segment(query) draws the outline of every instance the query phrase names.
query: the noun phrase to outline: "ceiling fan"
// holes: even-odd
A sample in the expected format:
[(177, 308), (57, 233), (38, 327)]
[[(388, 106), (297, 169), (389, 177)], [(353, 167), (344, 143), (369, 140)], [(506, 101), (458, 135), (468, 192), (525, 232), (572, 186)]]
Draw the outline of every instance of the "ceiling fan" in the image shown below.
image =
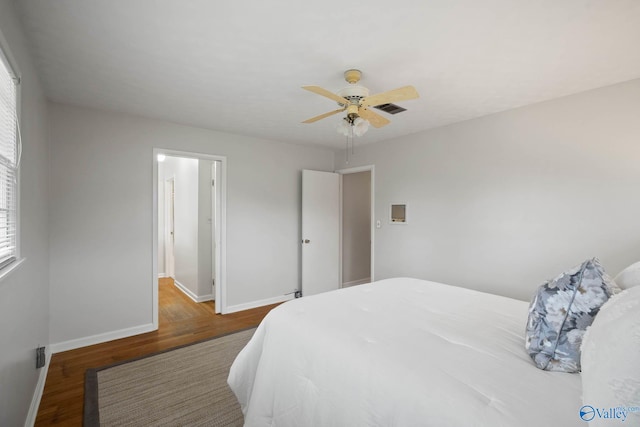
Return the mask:
[[(369, 108), (406, 100), (415, 99), (419, 96), (414, 86), (406, 86), (379, 94), (369, 95), (369, 90), (365, 87), (358, 84), (362, 74), (360, 70), (351, 69), (344, 72), (344, 78), (350, 84), (335, 94), (318, 86), (303, 86), (302, 88), (335, 101), (339, 104), (340, 108), (335, 110), (306, 120), (301, 123), (312, 123), (341, 112), (346, 112), (346, 116), (341, 124), (344, 128), (351, 127), (355, 132), (359, 136), (365, 132), (369, 123), (377, 128), (385, 126), (391, 122), (381, 115), (374, 112)], [(346, 134), (344, 130), (339, 127), (338, 132)]]

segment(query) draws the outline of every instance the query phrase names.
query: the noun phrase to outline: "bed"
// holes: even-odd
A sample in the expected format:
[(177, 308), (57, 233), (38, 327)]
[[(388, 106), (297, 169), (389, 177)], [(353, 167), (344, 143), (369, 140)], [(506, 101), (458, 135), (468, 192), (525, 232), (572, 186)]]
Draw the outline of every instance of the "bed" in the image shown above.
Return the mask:
[(395, 278), (290, 301), (271, 311), (259, 326), (251, 340), (237, 357), (230, 371), (228, 382), (240, 402), (247, 426), (537, 426), (545, 425), (585, 426), (579, 416), (582, 388), (580, 375), (546, 371), (536, 368), (524, 348), (524, 328), (527, 321), (529, 303), (449, 285), (409, 278)]

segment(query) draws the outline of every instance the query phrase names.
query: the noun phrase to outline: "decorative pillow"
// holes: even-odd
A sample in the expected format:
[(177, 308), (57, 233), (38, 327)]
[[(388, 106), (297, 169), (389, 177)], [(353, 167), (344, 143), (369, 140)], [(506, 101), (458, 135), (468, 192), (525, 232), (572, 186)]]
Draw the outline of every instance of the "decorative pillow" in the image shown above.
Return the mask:
[(622, 289), (628, 289), (640, 285), (640, 262), (636, 262), (623, 270), (616, 276), (614, 280), (618, 286)]
[(583, 406), (580, 410), (581, 419), (590, 422), (589, 426), (598, 425), (613, 425), (611, 421), (626, 421), (622, 425), (640, 425), (640, 285), (612, 297), (603, 307), (584, 337), (582, 347), (582, 366)]
[(585, 330), (593, 321), (601, 306), (608, 300), (611, 295), (619, 290), (602, 268), (597, 258), (593, 258), (563, 273), (554, 279), (543, 284), (534, 296), (529, 309), (529, 316), (526, 329), (525, 345), (526, 349), (538, 368), (551, 371), (580, 372), (580, 347)]

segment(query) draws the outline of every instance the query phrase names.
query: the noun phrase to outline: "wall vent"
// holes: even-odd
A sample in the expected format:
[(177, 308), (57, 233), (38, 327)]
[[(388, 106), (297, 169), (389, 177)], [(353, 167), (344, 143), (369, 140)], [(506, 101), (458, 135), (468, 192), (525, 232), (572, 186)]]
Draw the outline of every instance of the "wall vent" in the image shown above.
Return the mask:
[(36, 369), (38, 369), (44, 367), (46, 362), (45, 347), (40, 347), (40, 346), (36, 348)]
[(385, 112), (393, 115), (401, 112), (406, 111), (406, 109), (395, 104), (389, 103), (385, 104), (383, 104), (376, 106), (375, 107), (375, 108)]

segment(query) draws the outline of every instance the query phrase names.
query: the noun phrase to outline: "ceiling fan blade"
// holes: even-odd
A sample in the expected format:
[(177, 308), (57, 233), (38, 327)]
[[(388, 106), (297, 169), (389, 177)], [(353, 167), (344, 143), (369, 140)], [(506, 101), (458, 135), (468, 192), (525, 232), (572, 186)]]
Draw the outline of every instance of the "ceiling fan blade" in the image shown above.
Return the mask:
[(370, 110), (365, 107), (360, 107), (358, 112), (359, 116), (369, 121), (372, 126), (379, 128), (389, 124), (391, 122), (384, 117)]
[(318, 121), (322, 119), (330, 116), (336, 114), (345, 110), (346, 109), (342, 108), (314, 117), (306, 120), (301, 123), (312, 123)]
[(333, 100), (341, 104), (348, 105), (350, 102), (346, 99), (331, 92), (318, 86), (303, 86), (302, 88), (311, 92), (315, 93)]
[(406, 86), (397, 89), (365, 97), (361, 101), (360, 105), (365, 107), (374, 106), (390, 103), (418, 98), (419, 94), (413, 86)]

